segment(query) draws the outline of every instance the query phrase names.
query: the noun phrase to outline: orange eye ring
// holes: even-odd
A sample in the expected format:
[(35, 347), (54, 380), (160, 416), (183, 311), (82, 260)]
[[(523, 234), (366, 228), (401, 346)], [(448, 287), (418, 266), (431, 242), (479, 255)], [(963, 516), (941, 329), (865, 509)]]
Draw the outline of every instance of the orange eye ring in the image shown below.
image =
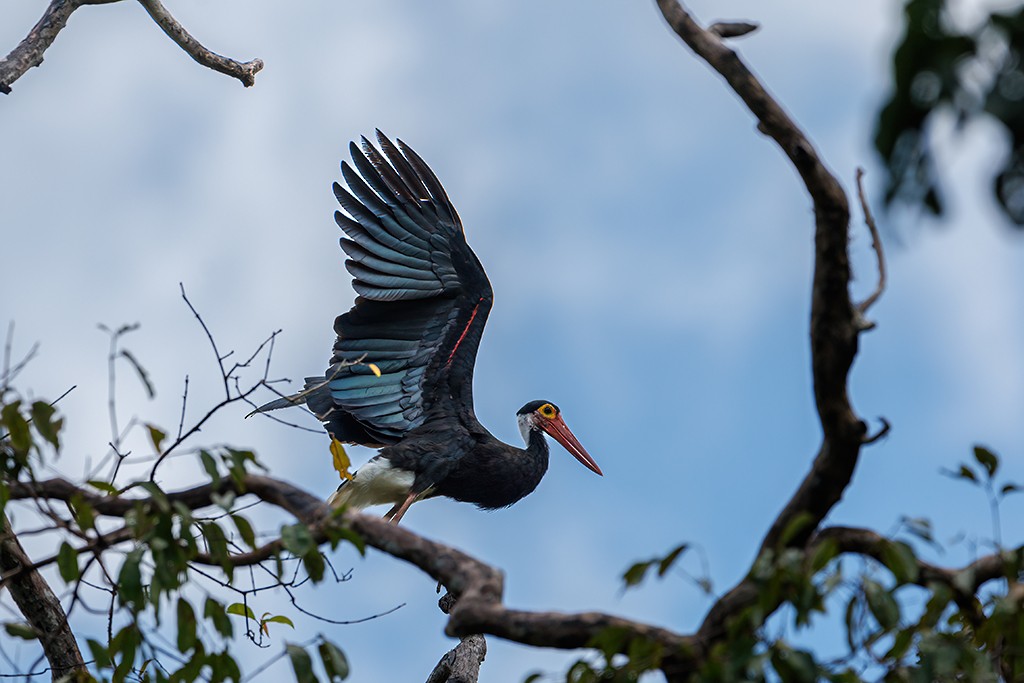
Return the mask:
[(538, 413), (544, 418), (551, 419), (555, 417), (557, 413), (557, 409), (549, 403), (543, 405), (538, 409)]

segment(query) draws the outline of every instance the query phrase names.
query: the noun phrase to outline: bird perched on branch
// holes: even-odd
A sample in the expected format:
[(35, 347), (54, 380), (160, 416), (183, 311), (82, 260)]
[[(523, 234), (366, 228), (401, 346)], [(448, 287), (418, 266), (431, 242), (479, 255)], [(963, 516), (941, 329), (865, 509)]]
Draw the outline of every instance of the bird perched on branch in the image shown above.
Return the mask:
[(565, 424), (558, 406), (547, 400), (530, 401), (516, 413), (526, 449), (502, 443), (478, 422), (473, 409), (472, 383), (476, 352), (493, 301), (492, 288), (478, 259), (467, 243), (459, 216), (435, 175), (419, 156), (399, 140), (397, 146), (377, 130), (380, 152), (364, 137), (361, 146), (349, 145), (354, 167), (343, 161), (340, 168), (348, 189), (335, 182), (333, 190), (344, 212), (335, 212), (336, 221), (347, 237), (340, 239), (357, 294), (354, 308), (335, 319), (336, 340), (329, 368), (323, 376), (307, 378), (305, 391), (258, 407), (259, 412), (305, 403), (337, 441), (382, 449), (331, 497), (331, 504), (358, 508), (390, 502), (395, 506), (384, 516), (397, 524), (414, 501), (440, 495), (491, 509), (509, 506), (533, 491), (547, 470), (549, 450), (544, 434), (550, 435), (593, 473), (603, 472)]

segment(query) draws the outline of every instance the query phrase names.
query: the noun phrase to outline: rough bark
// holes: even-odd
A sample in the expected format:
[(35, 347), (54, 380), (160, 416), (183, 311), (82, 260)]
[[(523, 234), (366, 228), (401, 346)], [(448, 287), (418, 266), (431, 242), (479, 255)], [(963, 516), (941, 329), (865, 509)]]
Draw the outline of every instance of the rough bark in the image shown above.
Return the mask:
[(36, 569), (21, 570), (33, 564), (13, 532), (6, 516), (0, 512), (0, 571), (14, 573), (14, 578), (2, 583), (10, 592), (15, 603), (37, 635), (55, 679), (74, 671), (85, 669), (84, 661), (60, 601)]

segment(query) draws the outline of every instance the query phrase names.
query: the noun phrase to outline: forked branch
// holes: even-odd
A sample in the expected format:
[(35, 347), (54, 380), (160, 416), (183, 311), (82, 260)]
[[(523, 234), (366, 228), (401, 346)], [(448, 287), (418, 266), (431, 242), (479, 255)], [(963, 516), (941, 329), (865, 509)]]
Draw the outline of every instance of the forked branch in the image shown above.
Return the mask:
[[(0, 62), (0, 94), (10, 94), (13, 83), (31, 68), (41, 64), (46, 51), (65, 27), (72, 13), (84, 5), (112, 4), (123, 0), (51, 0), (43, 15), (22, 41), (5, 57)], [(263, 67), (263, 62), (258, 59), (242, 62), (216, 54), (197, 41), (168, 11), (158, 0), (139, 0), (141, 5), (168, 36), (196, 61), (202, 65), (238, 79), (247, 87), (252, 86), (256, 75)]]

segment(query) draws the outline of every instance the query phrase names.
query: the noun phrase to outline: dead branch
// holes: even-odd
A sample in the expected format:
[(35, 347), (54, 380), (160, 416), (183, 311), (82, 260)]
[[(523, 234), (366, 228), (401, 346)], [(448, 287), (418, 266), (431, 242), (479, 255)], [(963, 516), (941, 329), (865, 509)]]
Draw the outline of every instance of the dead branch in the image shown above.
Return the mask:
[[(21, 42), (5, 57), (0, 62), (0, 94), (10, 94), (14, 83), (31, 68), (43, 63), (43, 55), (66, 25), (72, 13), (84, 5), (111, 4), (122, 0), (51, 0), (40, 19)], [(239, 62), (208, 50), (183, 28), (158, 0), (139, 0), (139, 2), (164, 32), (199, 64), (238, 79), (247, 87), (252, 86), (256, 75), (264, 66), (262, 60), (256, 59), (246, 62)]]
[(29, 69), (42, 64), (44, 51), (52, 44), (57, 35), (65, 26), (71, 14), (83, 4), (80, 0), (52, 0), (37, 23), (33, 27), (28, 34), (0, 63), (0, 94), (10, 94), (12, 84)]
[(255, 76), (264, 66), (262, 60), (256, 59), (244, 63), (222, 56), (211, 51), (198, 42), (167, 10), (159, 0), (139, 0), (140, 4), (167, 35), (198, 63), (211, 69), (238, 79), (246, 88), (254, 85)]
[[(887, 284), (887, 275), (886, 262), (880, 236), (863, 187), (864, 170), (859, 167), (856, 172), (856, 181), (859, 199), (864, 216), (864, 221), (870, 232), (872, 239), (872, 248), (876, 255), (878, 267), (878, 282), (873, 293), (857, 306), (859, 313), (863, 315), (873, 306), (885, 291)], [(866, 321), (865, 323), (870, 326), (863, 329), (871, 329), (875, 325)]]

